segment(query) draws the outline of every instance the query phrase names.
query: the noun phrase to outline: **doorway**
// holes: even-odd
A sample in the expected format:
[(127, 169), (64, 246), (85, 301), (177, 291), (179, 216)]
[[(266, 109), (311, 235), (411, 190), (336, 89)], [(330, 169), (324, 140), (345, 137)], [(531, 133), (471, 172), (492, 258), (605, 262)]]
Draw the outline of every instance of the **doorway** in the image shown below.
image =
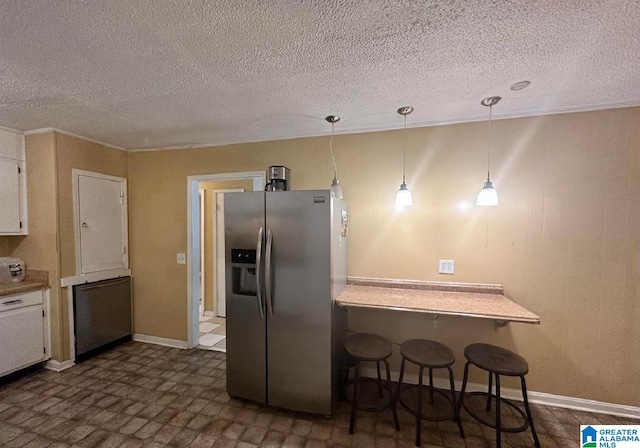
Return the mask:
[[(226, 193), (252, 190), (252, 180), (237, 181), (233, 180), (201, 183), (204, 198), (201, 210), (201, 246), (202, 260), (201, 269), (202, 277), (201, 281), (203, 310), (199, 318), (199, 338), (197, 348), (218, 351), (226, 351), (226, 318), (225, 257), (224, 206), (224, 198)], [(240, 188), (218, 188), (221, 186), (234, 186)]]
[(261, 191), (266, 181), (266, 173), (262, 171), (249, 172), (227, 173), (192, 176), (188, 176), (188, 201), (187, 205), (188, 237), (187, 255), (188, 287), (188, 348), (197, 347), (221, 351), (225, 351), (224, 302), (224, 194), (233, 191)]

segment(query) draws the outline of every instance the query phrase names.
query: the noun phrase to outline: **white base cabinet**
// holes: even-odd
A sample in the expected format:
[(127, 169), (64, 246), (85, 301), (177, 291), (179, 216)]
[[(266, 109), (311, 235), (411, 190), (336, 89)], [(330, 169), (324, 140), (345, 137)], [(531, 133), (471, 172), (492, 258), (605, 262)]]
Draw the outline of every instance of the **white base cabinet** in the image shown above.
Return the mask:
[(34, 364), (41, 362), (49, 358), (48, 351), (46, 347), (48, 339), (46, 332), (48, 327), (45, 323), (45, 313), (44, 292), (40, 290), (26, 293), (10, 295), (0, 297), (0, 376), (11, 373)]

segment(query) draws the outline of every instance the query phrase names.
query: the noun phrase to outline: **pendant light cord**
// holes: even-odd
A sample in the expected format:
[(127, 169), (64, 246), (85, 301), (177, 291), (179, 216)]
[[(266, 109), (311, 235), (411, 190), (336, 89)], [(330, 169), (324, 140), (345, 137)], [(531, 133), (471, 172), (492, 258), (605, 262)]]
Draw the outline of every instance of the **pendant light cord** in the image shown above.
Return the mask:
[(334, 123), (331, 123), (332, 129), (332, 131), (330, 139), (330, 152), (333, 164), (334, 170), (334, 179), (337, 179), (337, 169), (334, 155), (333, 150), (332, 144), (334, 136)]
[(403, 143), (403, 184), (405, 183), (406, 165), (406, 119), (407, 121), (406, 114), (404, 116), (403, 114), (404, 120)]
[(489, 183), (490, 179), (490, 167), (491, 159), (492, 141), (492, 137), (493, 133), (492, 128), (492, 105), (490, 105), (489, 108), (489, 116), (490, 138), (489, 146), (488, 159), (488, 165), (487, 180)]

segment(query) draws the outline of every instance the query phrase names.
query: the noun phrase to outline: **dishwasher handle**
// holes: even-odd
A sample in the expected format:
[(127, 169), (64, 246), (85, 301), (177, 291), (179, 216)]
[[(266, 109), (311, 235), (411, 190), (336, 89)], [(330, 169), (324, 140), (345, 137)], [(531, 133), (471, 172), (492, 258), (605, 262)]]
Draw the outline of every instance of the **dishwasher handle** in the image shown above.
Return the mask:
[(121, 278), (115, 279), (112, 281), (110, 281), (94, 285), (89, 284), (81, 285), (77, 288), (84, 291), (102, 288), (103, 287), (112, 286), (126, 283), (130, 281), (130, 277), (124, 277), (126, 278)]

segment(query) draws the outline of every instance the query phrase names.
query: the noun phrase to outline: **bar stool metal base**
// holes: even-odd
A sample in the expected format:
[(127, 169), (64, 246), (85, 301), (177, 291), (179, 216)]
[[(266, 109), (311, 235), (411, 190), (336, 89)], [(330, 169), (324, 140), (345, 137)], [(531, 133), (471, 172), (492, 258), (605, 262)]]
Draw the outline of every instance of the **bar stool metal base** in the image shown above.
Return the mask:
[[(436, 394), (444, 399), (447, 405), (443, 412), (434, 413), (425, 408), (423, 402), (421, 409), (421, 419), (427, 421), (443, 421), (452, 419), (455, 413), (455, 405), (449, 392), (433, 388), (434, 398)], [(406, 403), (406, 402), (402, 395), (407, 392), (411, 392), (418, 393), (418, 385), (406, 385), (406, 383), (398, 393), (399, 394), (397, 400), (402, 406), (402, 407), (413, 415), (417, 417), (418, 413), (417, 407), (413, 407)], [(432, 404), (431, 410), (435, 409), (436, 405)], [(424, 388), (428, 390), (428, 386), (423, 386)]]
[[(358, 381), (359, 383), (359, 390), (357, 402), (355, 406), (357, 410), (368, 412), (378, 412), (389, 408), (392, 396), (389, 392), (387, 384), (379, 384), (379, 380), (367, 377), (360, 377)], [(383, 392), (380, 396), (376, 390), (375, 398), (376, 403), (363, 403), (362, 394), (363, 385), (367, 385), (370, 384), (374, 385), (377, 390), (381, 386)], [(345, 388), (345, 400), (349, 405), (353, 406), (353, 389), (355, 386), (355, 379), (349, 379)], [(373, 393), (367, 394), (369, 399), (373, 401)]]
[[(526, 414), (514, 403), (510, 400), (501, 397), (501, 404), (505, 404), (518, 413), (522, 418), (523, 424), (517, 427), (511, 427), (505, 426), (501, 421), (501, 426), (500, 430), (503, 432), (516, 433), (526, 431), (529, 427)], [(477, 421), (486, 426), (497, 429), (496, 424), (476, 414), (476, 411), (467, 406), (467, 402), (463, 399), (462, 405), (467, 412)], [(497, 399), (496, 395), (483, 392), (472, 392), (466, 394), (466, 400), (474, 396), (481, 396), (487, 399)]]

